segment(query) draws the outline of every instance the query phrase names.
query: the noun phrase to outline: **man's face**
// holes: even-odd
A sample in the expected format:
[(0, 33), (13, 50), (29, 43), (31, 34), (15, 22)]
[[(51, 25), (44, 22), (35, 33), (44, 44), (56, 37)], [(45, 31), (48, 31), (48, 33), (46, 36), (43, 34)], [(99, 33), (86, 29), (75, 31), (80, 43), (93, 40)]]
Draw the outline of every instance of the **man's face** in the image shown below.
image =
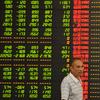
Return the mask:
[(81, 60), (75, 60), (72, 65), (70, 69), (73, 75), (77, 77), (80, 77), (82, 74), (84, 69), (83, 64)]

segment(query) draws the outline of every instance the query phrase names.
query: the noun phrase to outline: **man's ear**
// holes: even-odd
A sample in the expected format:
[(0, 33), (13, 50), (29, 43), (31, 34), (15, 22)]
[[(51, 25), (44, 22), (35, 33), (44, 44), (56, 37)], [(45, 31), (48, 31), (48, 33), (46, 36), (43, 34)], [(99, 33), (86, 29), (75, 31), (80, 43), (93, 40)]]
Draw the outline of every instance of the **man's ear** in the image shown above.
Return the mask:
[(70, 71), (72, 68), (72, 66), (70, 66), (69, 69)]

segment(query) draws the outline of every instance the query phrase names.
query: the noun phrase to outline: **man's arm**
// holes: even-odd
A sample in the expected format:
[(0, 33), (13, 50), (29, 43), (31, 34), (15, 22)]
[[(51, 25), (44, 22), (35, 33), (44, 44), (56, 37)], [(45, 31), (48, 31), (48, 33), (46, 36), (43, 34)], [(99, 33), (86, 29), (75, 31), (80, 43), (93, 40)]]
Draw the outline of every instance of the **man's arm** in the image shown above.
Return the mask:
[(61, 84), (61, 100), (68, 100), (69, 98), (69, 96), (70, 88), (68, 83), (64, 78)]

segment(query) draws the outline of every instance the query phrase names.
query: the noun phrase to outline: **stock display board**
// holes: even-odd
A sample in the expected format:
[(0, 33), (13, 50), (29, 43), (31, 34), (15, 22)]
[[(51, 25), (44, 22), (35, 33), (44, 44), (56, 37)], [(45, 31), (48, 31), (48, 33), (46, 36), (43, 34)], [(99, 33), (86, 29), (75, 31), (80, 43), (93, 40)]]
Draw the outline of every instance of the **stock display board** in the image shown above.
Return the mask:
[(99, 66), (100, 60), (100, 45), (99, 47), (100, 41), (100, 25), (99, 27), (100, 19), (100, 0), (0, 0), (0, 96), (1, 100), (8, 99), (12, 100), (16, 99), (27, 100), (60, 100), (60, 85), (62, 80), (64, 76), (68, 74), (69, 70), (70, 63), (72, 62), (73, 58), (81, 58), (84, 63), (84, 72), (82, 77), (84, 93), (84, 100), (100, 100), (100, 64)]

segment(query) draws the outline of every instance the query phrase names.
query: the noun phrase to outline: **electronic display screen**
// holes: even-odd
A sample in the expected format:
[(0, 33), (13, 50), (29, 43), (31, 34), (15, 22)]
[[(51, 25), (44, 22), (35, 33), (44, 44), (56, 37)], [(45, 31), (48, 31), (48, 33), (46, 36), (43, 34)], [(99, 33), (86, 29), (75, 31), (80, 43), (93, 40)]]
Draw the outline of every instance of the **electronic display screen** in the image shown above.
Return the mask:
[(18, 99), (25, 100), (60, 100), (60, 85), (63, 78), (65, 76), (69, 73), (69, 67), (74, 58), (81, 58), (84, 63), (84, 72), (82, 77), (83, 85), (83, 90), (84, 100), (100, 100), (100, 32), (100, 0), (0, 0), (0, 97), (2, 100), (7, 99), (13, 100), (15, 99), (20, 100)]

